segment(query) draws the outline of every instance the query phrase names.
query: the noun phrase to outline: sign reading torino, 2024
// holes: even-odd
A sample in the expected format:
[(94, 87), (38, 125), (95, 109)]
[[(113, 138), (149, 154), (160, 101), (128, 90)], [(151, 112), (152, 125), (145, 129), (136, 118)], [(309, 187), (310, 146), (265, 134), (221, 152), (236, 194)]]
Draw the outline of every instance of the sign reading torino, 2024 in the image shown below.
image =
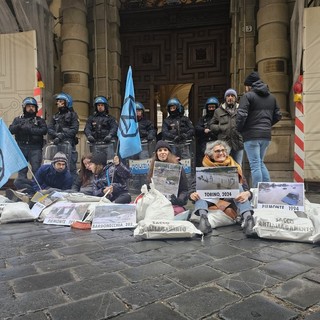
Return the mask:
[(196, 167), (196, 189), (201, 199), (224, 198), (232, 198), (236, 197), (239, 193), (239, 179), (237, 169), (236, 167)]

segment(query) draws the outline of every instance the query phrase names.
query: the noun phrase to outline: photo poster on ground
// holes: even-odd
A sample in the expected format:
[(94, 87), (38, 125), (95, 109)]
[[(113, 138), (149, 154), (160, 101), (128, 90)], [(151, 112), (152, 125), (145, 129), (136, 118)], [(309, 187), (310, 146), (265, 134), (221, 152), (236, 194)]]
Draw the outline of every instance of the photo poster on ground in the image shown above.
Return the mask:
[(182, 164), (177, 164), (158, 161), (155, 161), (153, 175), (153, 182), (156, 190), (157, 190), (167, 197), (170, 201), (172, 193), (173, 194), (178, 197), (178, 192), (179, 186), (182, 167)]
[(43, 210), (44, 209), (52, 204), (58, 200), (57, 198), (53, 197), (54, 192), (50, 193), (44, 194), (38, 191), (33, 195), (31, 201), (35, 203), (32, 207), (31, 210), (32, 214), (33, 214), (38, 218)]
[(106, 204), (96, 205), (94, 213), (92, 223), (91, 230), (114, 229), (133, 228), (137, 226), (136, 219), (136, 204), (119, 204), (109, 203), (111, 204)]
[(151, 158), (149, 158), (147, 159), (135, 160), (129, 159), (129, 168), (131, 172), (132, 175), (146, 175), (149, 171), (150, 164), (151, 162)]
[(60, 201), (55, 203), (50, 206), (50, 210), (45, 218), (43, 223), (46, 224), (65, 225), (70, 226), (74, 221), (78, 220), (82, 221), (87, 211), (90, 204), (88, 203), (74, 203), (68, 202)]
[(300, 211), (304, 211), (304, 183), (286, 182), (260, 182), (258, 185), (257, 208), (265, 208), (279, 210)]
[(239, 193), (239, 180), (237, 168), (230, 166), (224, 167), (196, 167), (196, 189), (201, 199), (224, 198), (232, 198), (236, 197)]

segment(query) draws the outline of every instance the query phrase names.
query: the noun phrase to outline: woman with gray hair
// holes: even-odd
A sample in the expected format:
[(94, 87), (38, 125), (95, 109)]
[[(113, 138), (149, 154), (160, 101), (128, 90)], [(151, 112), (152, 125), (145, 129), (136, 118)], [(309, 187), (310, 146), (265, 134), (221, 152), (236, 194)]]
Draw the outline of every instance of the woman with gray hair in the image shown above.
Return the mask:
[[(254, 225), (252, 216), (253, 212), (250, 202), (252, 195), (246, 180), (242, 172), (241, 166), (229, 155), (230, 147), (225, 141), (219, 140), (212, 142), (208, 142), (202, 164), (205, 167), (220, 167), (231, 166), (237, 168), (239, 180), (239, 193), (234, 199), (223, 199), (225, 210), (223, 210), (227, 215), (232, 216), (235, 220), (235, 212), (238, 211), (243, 219), (243, 231), (249, 237), (254, 235), (253, 226)], [(207, 233), (211, 231), (211, 226), (208, 220), (207, 213), (208, 215), (208, 208), (214, 206), (220, 202), (216, 198), (208, 199), (201, 199), (196, 189), (196, 181), (194, 178), (189, 195), (189, 199), (195, 203), (195, 214), (200, 216), (200, 220), (199, 227), (202, 232)], [(228, 207), (229, 212), (226, 211)], [(232, 208), (234, 213), (231, 212)], [(218, 204), (217, 208), (219, 208)]]

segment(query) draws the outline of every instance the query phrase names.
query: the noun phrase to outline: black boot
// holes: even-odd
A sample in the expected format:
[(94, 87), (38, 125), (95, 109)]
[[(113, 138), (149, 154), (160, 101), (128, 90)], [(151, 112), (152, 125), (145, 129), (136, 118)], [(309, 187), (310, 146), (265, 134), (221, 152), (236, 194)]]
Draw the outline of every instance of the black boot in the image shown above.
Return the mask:
[(243, 230), (244, 234), (248, 237), (253, 237), (257, 236), (256, 232), (253, 230), (254, 224), (254, 220), (251, 214), (244, 219), (243, 228)]
[(208, 220), (208, 218), (207, 214), (201, 214), (200, 216), (200, 220), (198, 228), (201, 232), (205, 235), (211, 232), (212, 232), (212, 228)]

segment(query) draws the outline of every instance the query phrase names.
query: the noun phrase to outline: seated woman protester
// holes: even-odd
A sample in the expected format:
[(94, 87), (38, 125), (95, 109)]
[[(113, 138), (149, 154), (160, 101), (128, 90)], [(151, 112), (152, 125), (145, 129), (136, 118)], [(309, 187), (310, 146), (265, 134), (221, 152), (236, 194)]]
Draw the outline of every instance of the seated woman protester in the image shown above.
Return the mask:
[(106, 154), (102, 153), (96, 153), (92, 155), (90, 166), (90, 170), (94, 173), (93, 184), (93, 195), (103, 197), (107, 192), (106, 198), (112, 202), (122, 204), (126, 204), (131, 202), (131, 196), (128, 191), (127, 184), (127, 180), (131, 177), (131, 173), (129, 169), (121, 162), (118, 156), (114, 156), (113, 162), (107, 163), (107, 158)]
[(93, 174), (90, 168), (91, 161), (92, 155), (90, 152), (89, 154), (85, 155), (82, 156), (80, 166), (80, 170), (76, 180), (74, 181), (72, 187), (70, 191), (83, 193), (87, 195), (93, 195)]
[[(218, 140), (213, 142), (209, 142), (206, 147), (205, 154), (202, 163), (204, 167), (233, 166), (237, 167), (239, 179), (239, 189), (240, 193), (233, 199), (223, 199), (230, 204), (224, 202), (224, 207), (228, 207), (228, 209), (238, 210), (243, 219), (243, 232), (249, 237), (255, 235), (254, 231), (252, 230), (253, 226), (253, 220), (252, 216), (253, 212), (250, 201), (252, 197), (252, 193), (250, 192), (249, 187), (244, 176), (240, 165), (229, 155), (230, 149), (229, 145), (224, 141)], [(191, 187), (189, 197), (195, 204), (195, 209), (194, 213), (200, 215), (200, 219), (199, 228), (202, 232), (207, 233), (211, 231), (211, 226), (208, 220), (207, 213), (208, 215), (208, 208), (212, 207), (219, 210), (219, 206), (215, 208), (214, 198), (212, 201), (201, 199), (196, 190), (196, 180), (194, 180)]]
[[(158, 161), (170, 163), (179, 164), (179, 159), (176, 155), (172, 154), (171, 148), (167, 142), (163, 140), (159, 140), (156, 145), (155, 149), (155, 153), (151, 161), (148, 176), (148, 182), (151, 182), (151, 177), (152, 179), (154, 169), (155, 161)], [(180, 181), (179, 179), (178, 196), (171, 195), (171, 202), (173, 206), (174, 212), (175, 215), (185, 211), (184, 206), (187, 204), (189, 192), (188, 191), (188, 181), (184, 170), (182, 166), (181, 170)]]

